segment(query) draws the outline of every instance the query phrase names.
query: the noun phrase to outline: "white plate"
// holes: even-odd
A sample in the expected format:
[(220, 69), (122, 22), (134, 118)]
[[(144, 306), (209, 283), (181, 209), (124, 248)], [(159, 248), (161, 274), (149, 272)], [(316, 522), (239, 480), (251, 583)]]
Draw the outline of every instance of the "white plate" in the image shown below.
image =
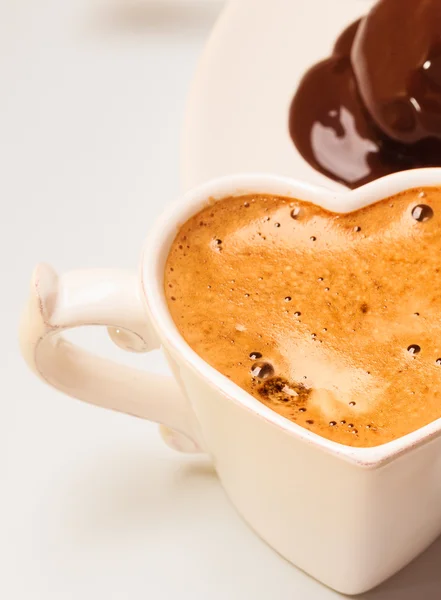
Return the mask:
[(254, 171), (272, 172), (338, 188), (342, 187), (310, 167), (299, 154), (291, 141), (288, 130), (288, 110), (298, 82), (309, 66), (327, 56), (340, 32), (349, 24), (365, 13), (372, 4), (372, 0), (231, 0), (214, 28), (201, 60), (190, 91), (184, 128), (182, 170), (182, 181), (185, 189), (213, 177), (233, 172)]
[[(297, 83), (307, 68), (328, 54), (340, 32), (349, 24), (367, 11), (372, 4), (372, 0), (231, 0), (216, 25), (207, 44), (192, 85), (187, 106), (182, 153), (182, 185), (186, 189), (212, 177), (240, 171), (262, 171), (279, 173), (336, 188), (341, 186), (311, 168), (296, 151), (290, 139), (288, 129), (288, 111)], [(411, 565), (379, 588), (361, 596), (362, 600), (413, 600), (418, 597), (428, 600), (439, 600), (441, 592), (441, 537), (432, 547)], [(331, 600), (345, 597), (317, 584), (314, 588), (313, 600)], [(309, 577), (293, 568), (295, 575), (295, 589), (303, 589)]]

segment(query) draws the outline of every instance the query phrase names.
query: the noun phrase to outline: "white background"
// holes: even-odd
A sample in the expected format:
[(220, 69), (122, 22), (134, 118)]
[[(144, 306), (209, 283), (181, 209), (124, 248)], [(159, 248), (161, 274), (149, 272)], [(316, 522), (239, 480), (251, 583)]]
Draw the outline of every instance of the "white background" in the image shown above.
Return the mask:
[[(154, 425), (85, 405), (64, 397), (37, 380), (25, 367), (18, 353), (17, 328), (32, 269), (37, 260), (49, 262), (61, 271), (77, 267), (134, 267), (150, 224), (179, 190), (179, 140), (187, 90), (198, 56), (222, 4), (214, 1), (157, 0), (0, 0), (0, 89), (1, 315), (0, 516), (0, 598), (7, 600), (71, 600), (170, 598), (260, 600), (271, 598), (310, 600), (340, 598), (292, 567), (261, 542), (241, 521), (226, 498), (207, 459), (176, 454), (164, 445)], [(364, 598), (376, 600), (440, 600), (440, 542), (407, 570)], [(76, 334), (77, 339), (106, 355), (161, 372), (167, 367), (159, 354), (133, 358), (112, 348), (103, 331)]]

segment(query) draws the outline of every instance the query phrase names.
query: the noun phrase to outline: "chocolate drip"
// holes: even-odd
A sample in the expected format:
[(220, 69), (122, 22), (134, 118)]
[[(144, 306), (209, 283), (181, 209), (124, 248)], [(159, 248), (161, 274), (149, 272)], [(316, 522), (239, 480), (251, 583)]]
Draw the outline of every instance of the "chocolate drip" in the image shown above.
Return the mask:
[(291, 105), (289, 117), (289, 130), (293, 141), (301, 155), (315, 168), (326, 175), (353, 188), (390, 173), (418, 167), (441, 166), (441, 2), (437, 0), (381, 0), (367, 17), (354, 23), (342, 33), (335, 45), (331, 57), (315, 65), (304, 75)]

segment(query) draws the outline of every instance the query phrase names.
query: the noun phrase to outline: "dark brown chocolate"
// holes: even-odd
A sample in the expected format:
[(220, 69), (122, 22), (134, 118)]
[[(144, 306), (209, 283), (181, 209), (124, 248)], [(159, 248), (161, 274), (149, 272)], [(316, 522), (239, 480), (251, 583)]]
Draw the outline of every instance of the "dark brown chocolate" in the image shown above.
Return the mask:
[(351, 25), (337, 40), (331, 57), (317, 64), (305, 74), (292, 101), (289, 118), (290, 135), (301, 155), (315, 168), (326, 175), (353, 188), (390, 173), (418, 167), (441, 166), (441, 0), (381, 0), (365, 18)]

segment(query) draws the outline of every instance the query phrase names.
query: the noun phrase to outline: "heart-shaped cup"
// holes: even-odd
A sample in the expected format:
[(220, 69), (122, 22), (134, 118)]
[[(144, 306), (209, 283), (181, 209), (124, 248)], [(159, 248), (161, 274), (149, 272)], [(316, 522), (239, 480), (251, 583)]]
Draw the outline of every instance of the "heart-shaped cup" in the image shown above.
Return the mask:
[[(216, 180), (192, 190), (170, 207), (149, 234), (138, 274), (112, 270), (73, 271), (58, 277), (48, 266), (37, 266), (31, 285), (31, 294), (21, 324), (21, 349), (30, 367), (50, 384), (82, 400), (165, 424), (164, 437), (173, 447), (187, 452), (209, 452), (223, 485), (235, 506), (255, 531), (284, 557), (327, 585), (348, 594), (365, 592), (393, 574), (420, 553), (441, 533), (441, 419), (392, 442), (372, 448), (355, 448), (338, 444), (306, 430), (269, 409), (202, 360), (181, 337), (169, 313), (163, 292), (164, 266), (178, 227), (203, 207), (209, 200), (250, 193), (273, 194), (308, 201), (334, 212), (351, 212), (410, 188), (441, 186), (441, 169), (421, 169), (388, 176), (350, 192), (337, 193), (289, 179), (268, 175), (237, 175)], [(90, 355), (58, 337), (64, 329), (89, 324), (109, 326), (112, 339), (123, 348), (143, 353), (162, 345), (171, 366), (174, 379), (133, 370)]]

